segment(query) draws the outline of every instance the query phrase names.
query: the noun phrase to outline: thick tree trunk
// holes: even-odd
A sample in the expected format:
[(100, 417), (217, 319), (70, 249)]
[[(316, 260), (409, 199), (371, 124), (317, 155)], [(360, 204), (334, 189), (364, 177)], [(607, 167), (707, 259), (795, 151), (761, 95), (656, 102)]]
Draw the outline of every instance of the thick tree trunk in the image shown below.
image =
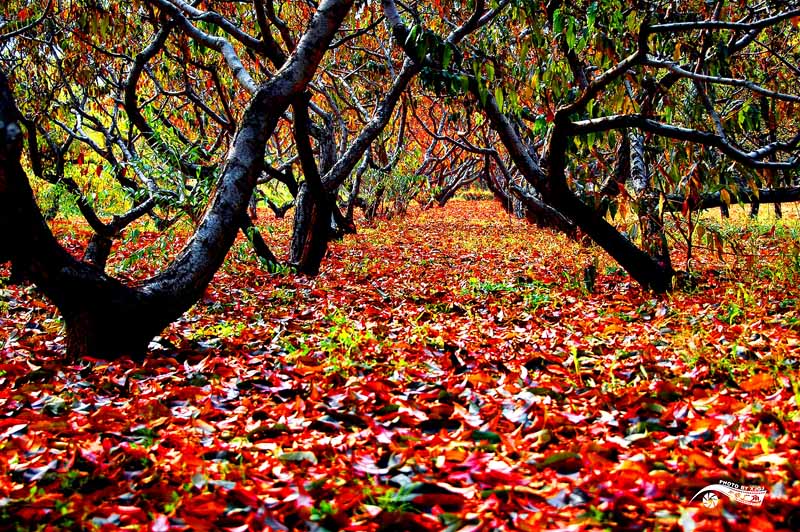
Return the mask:
[[(102, 270), (89, 263), (78, 261), (62, 248), (53, 236), (37, 207), (26, 176), (19, 162), (19, 152), (13, 148), (22, 141), (13, 140), (14, 114), (7, 108), (0, 110), (0, 121), (6, 124), (0, 144), (0, 232), (14, 268), (36, 284), (61, 311), (66, 327), (66, 341), (68, 352), (73, 356), (115, 357), (124, 354), (143, 353), (149, 342), (165, 325), (158, 312), (142, 312), (144, 297), (142, 293), (105, 275)], [(0, 72), (0, 92), (5, 84), (5, 79)]]
[(567, 189), (553, 203), (559, 211), (563, 213), (576, 223), (578, 227), (622, 266), (639, 284), (656, 292), (661, 293), (669, 291), (672, 287), (673, 270), (661, 264), (648, 254), (638, 248), (615, 228), (611, 225), (592, 208), (583, 203)]
[(91, 238), (84, 252), (83, 260), (96, 266), (101, 270), (105, 270), (108, 258), (109, 258), (113, 243), (112, 239), (106, 236), (96, 233)]
[[(578, 199), (567, 186), (565, 173), (569, 118), (556, 115), (555, 126), (550, 136), (546, 160), (547, 172), (542, 168), (535, 156), (527, 148), (508, 119), (500, 110), (491, 92), (485, 96), (484, 108), (491, 123), (518, 169), (532, 186), (541, 193), (545, 202), (572, 221), (620, 264), (640, 285), (658, 292), (665, 292), (671, 289), (674, 270), (667, 268), (637, 247), (593, 209)], [(480, 100), (479, 86), (471, 79), (470, 90)]]
[(547, 201), (559, 211), (577, 224), (579, 228), (601, 247), (642, 286), (658, 293), (666, 292), (672, 289), (672, 281), (675, 274), (670, 263), (666, 264), (636, 246), (625, 236), (609, 223), (593, 208), (585, 204), (568, 188), (564, 171), (566, 166), (566, 143), (569, 137), (562, 128), (567, 124), (557, 122), (550, 143), (547, 156), (548, 172)]
[[(354, 232), (352, 219), (340, 214), (332, 219), (336, 207), (334, 194), (350, 175), (369, 147), (387, 125), (402, 94), (412, 79), (421, 70), (422, 65), (406, 58), (401, 70), (376, 109), (375, 113), (350, 146), (334, 162), (330, 156), (332, 142), (324, 142), (321, 146), (323, 162), (321, 176), (315, 162), (309, 146), (305, 155), (299, 154), (309, 188), (304, 195), (298, 191), (290, 257), (290, 263), (303, 273), (315, 276), (319, 271), (330, 237), (338, 232), (335, 227), (344, 232)], [(308, 110), (306, 105), (299, 118), (295, 112), (295, 127), (299, 126), (304, 130), (301, 136), (309, 137)], [(297, 138), (299, 153), (302, 142)]]
[(301, 273), (309, 275), (317, 275), (328, 246), (332, 215), (332, 199), (325, 190), (321, 179), (310, 141), (310, 120), (308, 110), (308, 95), (302, 95), (297, 97), (293, 103), (294, 117), (294, 135), (305, 180), (301, 185), (296, 201), (295, 218), (291, 246), (290, 263)]
[(448, 185), (436, 196), (435, 200), (439, 207), (444, 207), (448, 201), (454, 197), (459, 190), (471, 184), (483, 175), (481, 171), (471, 172), (467, 169), (464, 174), (459, 176), (452, 182)]
[(523, 204), (525, 208), (525, 216), (528, 222), (539, 227), (561, 231), (571, 238), (576, 238), (577, 234), (577, 227), (575, 223), (557, 210), (516, 185), (512, 185), (511, 190)]
[(341, 211), (338, 206), (334, 197), (330, 197), (330, 201), (331, 211), (332, 211), (331, 222), (329, 237), (332, 240), (340, 240), (344, 235), (357, 233), (356, 227), (352, 219), (348, 219)]
[(263, 163), (264, 149), (279, 120), (292, 100), (305, 89), (352, 4), (352, 0), (323, 0), (291, 57), (277, 74), (256, 91), (244, 112), (211, 203), (195, 233), (172, 264), (154, 278), (129, 286), (108, 276), (94, 265), (74, 259), (56, 240), (41, 215), (20, 161), (22, 136), (18, 122), (21, 118), (4, 74), (0, 72), (0, 228), (0, 246), (16, 268), (20, 268), (60, 310), (65, 320), (68, 355), (112, 358), (127, 354), (143, 355), (151, 339), (189, 308), (200, 298), (233, 244)]
[(327, 249), (330, 226), (331, 212), (327, 202), (316, 202), (309, 191), (308, 182), (303, 182), (300, 186), (296, 203), (294, 223), (290, 253), (290, 264), (295, 267), (298, 271), (307, 275), (317, 275)]

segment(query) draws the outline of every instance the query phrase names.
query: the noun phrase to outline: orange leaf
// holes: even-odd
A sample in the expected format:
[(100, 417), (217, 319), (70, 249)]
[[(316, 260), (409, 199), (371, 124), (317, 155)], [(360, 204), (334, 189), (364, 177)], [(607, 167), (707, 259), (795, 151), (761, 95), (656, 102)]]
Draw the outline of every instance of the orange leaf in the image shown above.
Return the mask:
[(764, 390), (773, 386), (774, 384), (774, 378), (769, 374), (762, 373), (754, 375), (740, 384), (741, 389), (748, 392)]

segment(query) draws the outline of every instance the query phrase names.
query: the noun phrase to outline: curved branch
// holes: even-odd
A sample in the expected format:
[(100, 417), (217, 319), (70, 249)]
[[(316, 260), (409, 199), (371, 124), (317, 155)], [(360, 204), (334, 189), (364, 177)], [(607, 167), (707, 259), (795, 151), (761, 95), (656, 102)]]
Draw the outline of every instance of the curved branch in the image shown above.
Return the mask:
[(794, 102), (800, 102), (800, 96), (796, 95), (783, 93), (765, 88), (749, 80), (708, 75), (690, 71), (683, 68), (676, 63), (669, 61), (661, 61), (649, 55), (644, 62), (645, 65), (654, 67), (667, 69), (682, 77), (702, 82), (746, 88), (754, 92), (773, 98), (780, 100)]
[(16, 37), (39, 25), (48, 15), (52, 4), (52, 0), (48, 0), (47, 4), (44, 9), (41, 15), (36, 19), (30, 23), (22, 27), (4, 34), (0, 34), (0, 42)]
[(635, 128), (664, 137), (714, 147), (734, 160), (748, 166), (756, 168), (791, 169), (800, 167), (800, 161), (796, 155), (782, 162), (768, 161), (761, 160), (780, 151), (788, 152), (797, 150), (800, 145), (800, 132), (787, 142), (775, 142), (756, 150), (749, 152), (745, 152), (734, 146), (718, 135), (713, 133), (671, 125), (637, 114), (631, 115), (617, 115), (581, 121), (573, 122), (567, 126), (569, 134), (584, 134), (629, 128)]
[(648, 27), (648, 33), (657, 34), (671, 33), (700, 30), (732, 30), (747, 31), (760, 30), (774, 25), (780, 22), (796, 17), (800, 16), (800, 9), (796, 9), (780, 13), (774, 16), (752, 22), (739, 22), (708, 20), (691, 22), (682, 22), (658, 24)]
[[(234, 48), (227, 39), (211, 35), (197, 28), (174, 4), (164, 0), (147, 0), (169, 14), (171, 18), (177, 22), (189, 36), (206, 46), (219, 52), (223, 57), (235, 78), (251, 95), (257, 91), (257, 85), (245, 68)], [(247, 36), (257, 43), (252, 37)]]

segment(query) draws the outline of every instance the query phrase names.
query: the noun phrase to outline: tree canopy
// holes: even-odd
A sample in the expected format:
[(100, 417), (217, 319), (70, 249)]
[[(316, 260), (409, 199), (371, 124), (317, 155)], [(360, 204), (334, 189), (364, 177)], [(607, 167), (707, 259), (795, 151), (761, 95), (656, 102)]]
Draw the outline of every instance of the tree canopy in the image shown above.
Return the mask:
[[(782, 205), (800, 200), (800, 7), (791, 0), (543, 0), (251, 0), (5, 0), (0, 15), (0, 527), (21, 530), (417, 530), (542, 529), (795, 530), (800, 522), (798, 499), (800, 228), (796, 209), (782, 222)], [(773, 205), (769, 223), (757, 216), (762, 203)]]
[[(571, 2), (484, 1), (399, 5), (392, 1), (300, 3), (236, 2), (190, 4), (171, 0), (150, 0), (123, 5), (95, 2), (6, 3), (1, 36), (5, 135), (4, 227), (21, 227), (3, 248), (18, 274), (36, 283), (63, 312), (72, 353), (141, 352), (149, 339), (198, 300), (241, 230), (247, 234), (257, 253), (277, 268), (282, 265), (265, 243), (246, 205), (256, 205), (266, 188), (292, 203), (267, 202), (278, 215), (295, 206), (290, 266), (314, 276), (319, 270), (330, 238), (354, 230), (353, 209), (358, 203), (372, 216), (385, 204), (402, 212), (410, 199), (423, 192), (442, 205), (461, 187), (479, 179), (506, 205), (533, 221), (590, 237), (640, 284), (659, 293), (673, 288), (675, 275), (662, 223), (665, 213), (680, 211), (691, 220), (691, 211), (734, 202), (792, 201), (798, 195), (794, 183), (800, 137), (794, 112), (797, 101), (798, 10), (792, 3), (642, 2), (630, 6), (617, 1)], [(112, 244), (132, 222), (146, 216), (163, 229), (185, 218), (195, 229), (183, 250), (163, 272), (134, 284), (107, 275), (104, 267)], [(81, 261), (72, 257), (53, 238), (27, 184), (29, 173), (54, 186), (53, 197), (69, 196), (94, 232)], [(23, 157), (17, 131), (22, 126), (28, 140)], [(630, 226), (625, 215), (633, 210), (639, 221)]]

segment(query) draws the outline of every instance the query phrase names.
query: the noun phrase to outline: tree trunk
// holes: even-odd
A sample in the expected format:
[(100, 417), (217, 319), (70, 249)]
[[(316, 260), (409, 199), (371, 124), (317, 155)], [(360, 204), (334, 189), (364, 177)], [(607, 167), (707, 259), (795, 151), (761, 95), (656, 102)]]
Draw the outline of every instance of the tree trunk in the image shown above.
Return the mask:
[(560, 212), (551, 206), (519, 187), (512, 184), (511, 189), (512, 191), (525, 207), (525, 216), (527, 221), (539, 227), (561, 231), (574, 240), (577, 236), (577, 227), (575, 223)]
[(314, 199), (309, 191), (308, 183), (304, 181), (300, 186), (296, 204), (289, 263), (301, 273), (314, 276), (318, 274), (323, 259), (327, 249), (331, 215), (330, 209), (326, 202), (318, 203)]
[[(415, 75), (421, 70), (422, 66), (407, 59), (392, 85), (377, 107), (374, 115), (346, 151), (333, 162), (326, 154), (330, 150), (323, 146), (323, 163), (322, 170), (324, 175), (320, 176), (320, 170), (316, 165), (310, 145), (303, 146), (309, 136), (308, 105), (296, 105), (294, 126), (302, 129), (301, 134), (295, 133), (300, 159), (309, 189), (303, 194), (302, 190), (297, 194), (295, 217), (290, 255), (290, 263), (303, 273), (314, 276), (318, 273), (331, 233), (331, 226), (338, 221), (332, 219), (333, 210), (336, 209), (334, 195), (354, 169), (372, 143), (387, 125), (403, 92)], [(346, 231), (350, 224), (338, 224)], [(301, 149), (307, 153), (300, 154)]]
[(583, 203), (568, 187), (565, 174), (566, 160), (566, 144), (569, 138), (565, 130), (560, 129), (567, 124), (557, 122), (550, 140), (547, 154), (548, 170), (547, 178), (548, 182), (546, 200), (567, 217), (575, 222), (579, 228), (601, 247), (642, 286), (661, 294), (672, 289), (672, 281), (675, 274), (670, 263), (665, 263), (634, 245), (629, 239), (610, 224), (593, 208)]
[(259, 258), (266, 262), (269, 269), (274, 270), (280, 263), (264, 240), (260, 232), (249, 215), (244, 215), (240, 228), (250, 243), (254, 251)]
[(113, 240), (109, 237), (96, 233), (91, 238), (84, 252), (83, 260), (96, 266), (104, 271), (113, 245)]
[(672, 287), (672, 280), (674, 273), (672, 269), (658, 262), (648, 254), (638, 248), (592, 208), (586, 205), (573, 195), (570, 190), (566, 190), (564, 194), (560, 194), (557, 201), (553, 202), (557, 209), (576, 223), (581, 230), (603, 249), (642, 286), (659, 293), (668, 292)]
[(369, 165), (370, 154), (369, 149), (363, 159), (361, 164), (357, 168), (351, 189), (350, 189), (344, 217), (348, 224), (352, 225), (354, 228), (354, 211), (359, 195), (363, 176)]
[(75, 259), (57, 241), (42, 217), (21, 164), (22, 133), (18, 123), (21, 119), (4, 73), (0, 72), (0, 169), (0, 249), (58, 307), (65, 320), (68, 355), (113, 358), (123, 355), (143, 355), (151, 339), (189, 308), (201, 297), (233, 244), (263, 163), (265, 146), (291, 101), (305, 89), (352, 4), (352, 0), (323, 0), (291, 57), (277, 74), (256, 90), (243, 114), (210, 205), (196, 231), (177, 258), (164, 270), (152, 278), (129, 286), (108, 276), (94, 265)]
[(329, 202), (332, 211), (331, 222), (329, 237), (330, 240), (338, 240), (342, 239), (344, 235), (357, 233), (356, 227), (352, 219), (348, 219), (341, 211), (338, 206), (334, 197), (331, 197)]
[(757, 218), (760, 210), (760, 204), (761, 202), (757, 199), (753, 201), (752, 200), (749, 216), (750, 218), (755, 219)]
[[(491, 123), (518, 169), (529, 183), (542, 194), (544, 201), (573, 222), (608, 253), (641, 285), (657, 292), (665, 292), (671, 289), (674, 272), (660, 264), (649, 255), (638, 248), (591, 207), (585, 204), (572, 193), (567, 184), (565, 175), (569, 122), (568, 117), (557, 115), (554, 127), (550, 135), (546, 158), (547, 172), (543, 169), (535, 155), (528, 150), (509, 120), (499, 109), (490, 90), (485, 96), (483, 106)], [(481, 96), (477, 82), (470, 80), (470, 90), (480, 102)]]
[(644, 148), (644, 136), (638, 132), (632, 132), (629, 139), (630, 157), (629, 156), (632, 187), (636, 196), (636, 200), (642, 244), (642, 249), (668, 271), (673, 270), (663, 222), (658, 209), (658, 194), (653, 188), (652, 178), (646, 160)]
[(297, 196), (290, 257), (290, 263), (301, 273), (313, 276), (317, 275), (328, 246), (332, 215), (332, 199), (324, 188), (310, 141), (310, 119), (308, 110), (309, 94), (297, 96), (293, 102), (294, 118), (294, 135), (299, 157), (305, 180), (301, 185)]
[(385, 193), (385, 186), (381, 183), (377, 188), (372, 202), (366, 206), (364, 213), (367, 220), (372, 220), (376, 218), (380, 209), (381, 204)]

